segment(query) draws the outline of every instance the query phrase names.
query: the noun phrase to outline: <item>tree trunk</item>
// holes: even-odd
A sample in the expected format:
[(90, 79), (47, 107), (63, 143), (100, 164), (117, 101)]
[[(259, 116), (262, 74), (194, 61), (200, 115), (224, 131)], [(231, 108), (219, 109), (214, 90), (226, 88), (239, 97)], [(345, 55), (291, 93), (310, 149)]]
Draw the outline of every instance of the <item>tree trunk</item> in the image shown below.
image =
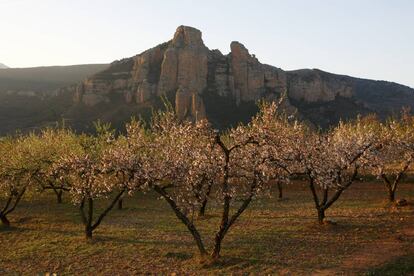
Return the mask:
[(0, 217), (1, 221), (4, 226), (8, 227), (10, 226), (10, 222), (7, 218), (6, 216), (2, 215)]
[(278, 198), (281, 199), (283, 198), (283, 190), (282, 183), (279, 181), (277, 181), (278, 192), (279, 192)]
[(62, 204), (63, 200), (62, 199), (63, 191), (61, 190), (56, 193), (57, 199), (57, 204)]
[[(217, 260), (220, 256), (221, 246), (222, 241), (228, 229), (229, 225), (230, 200), (231, 200), (230, 196), (227, 194), (225, 194), (224, 198), (223, 211), (222, 218), (219, 230), (216, 234), (215, 239), (215, 244), (214, 249), (212, 255), (213, 260)], [(225, 179), (224, 191), (227, 192), (227, 179)]]
[(208, 186), (206, 194), (201, 206), (199, 210), (199, 217), (204, 217), (205, 215), (206, 208), (210, 194), (212, 189), (213, 183), (213, 181), (210, 181), (208, 184)]
[(85, 237), (87, 240), (91, 240), (93, 236), (93, 229), (92, 231), (91, 227), (87, 226), (85, 228)]
[(192, 235), (196, 243), (200, 253), (201, 257), (207, 256), (207, 252), (205, 248), (200, 234), (193, 223), (192, 222), (178, 207), (176, 203), (164, 189), (154, 185), (153, 189), (158, 193), (165, 199), (172, 209), (176, 215), (179, 220), (185, 225)]
[(391, 189), (393, 188), (388, 188), (388, 199), (390, 203), (394, 203), (395, 201), (395, 190)]
[(215, 244), (214, 249), (211, 255), (212, 259), (215, 260), (219, 259), (220, 255), (221, 248), (221, 244), (223, 239), (223, 235), (220, 234), (222, 233), (217, 233), (216, 237), (215, 238)]
[(319, 209), (318, 210), (318, 220), (319, 224), (323, 224), (325, 216), (325, 209), (321, 208)]
[(205, 198), (202, 203), (201, 207), (200, 207), (198, 216), (200, 217), (204, 217), (205, 216), (205, 212), (207, 204), (207, 200), (208, 202), (207, 198)]
[(122, 210), (123, 208), (123, 199), (122, 198), (118, 200), (118, 210)]

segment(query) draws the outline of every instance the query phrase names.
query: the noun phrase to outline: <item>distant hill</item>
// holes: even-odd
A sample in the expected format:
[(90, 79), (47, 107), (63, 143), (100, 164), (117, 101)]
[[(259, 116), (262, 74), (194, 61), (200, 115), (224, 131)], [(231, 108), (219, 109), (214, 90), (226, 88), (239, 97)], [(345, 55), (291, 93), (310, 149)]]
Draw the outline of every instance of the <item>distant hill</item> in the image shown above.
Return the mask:
[(11, 68), (0, 70), (0, 93), (6, 91), (11, 90), (15, 91), (28, 90), (37, 92), (43, 91), (41, 92), (49, 91), (66, 86), (78, 83), (87, 77), (107, 68), (108, 64), (89, 64), (85, 65), (59, 66), (24, 68)]
[(9, 68), (9, 67), (2, 63), (0, 63), (0, 69), (5, 69)]
[(22, 68), (12, 68), (0, 70), (0, 136), (14, 133), (18, 130), (25, 132), (44, 126), (52, 125), (61, 120), (64, 113), (68, 111), (73, 105), (73, 94), (77, 84), (87, 77), (107, 68), (107, 64), (92, 64), (90, 65), (56, 66), (46, 67)]

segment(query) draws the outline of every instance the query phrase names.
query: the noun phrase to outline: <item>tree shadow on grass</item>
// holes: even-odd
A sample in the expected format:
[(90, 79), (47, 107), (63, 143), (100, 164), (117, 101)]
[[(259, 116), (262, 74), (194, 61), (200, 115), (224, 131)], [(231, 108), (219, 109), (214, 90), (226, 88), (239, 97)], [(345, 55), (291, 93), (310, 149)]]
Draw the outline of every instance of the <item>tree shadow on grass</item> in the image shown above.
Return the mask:
[(170, 241), (160, 240), (148, 239), (126, 238), (121, 237), (117, 236), (107, 236), (103, 235), (95, 234), (93, 240), (97, 242), (107, 243), (129, 244), (155, 245), (159, 246), (162, 245), (166, 245), (166, 244), (172, 248), (177, 247), (182, 247), (184, 248), (189, 247), (193, 247), (193, 243), (191, 241), (187, 242), (181, 241), (183, 240)]
[(207, 263), (202, 265), (202, 269), (213, 270), (227, 270), (231, 271), (244, 270), (254, 266), (259, 267), (269, 266), (274, 267), (281, 266), (282, 268), (283, 264), (276, 260), (267, 260), (256, 258), (247, 258), (231, 256), (224, 255), (220, 259), (215, 261), (211, 263)]
[(19, 228), (14, 226), (10, 226), (0, 225), (0, 232), (12, 232), (19, 231), (20, 233), (20, 229)]
[[(337, 251), (337, 245), (343, 242), (344, 237), (354, 232), (358, 227), (361, 232), (367, 231), (371, 232), (375, 225), (366, 225), (342, 222), (341, 224), (331, 225), (319, 225), (318, 223), (308, 222), (300, 230), (293, 232), (284, 230), (256, 232), (255, 235), (247, 234), (239, 235), (224, 245), (228, 254), (223, 256), (222, 261), (215, 264), (218, 268), (235, 267), (261, 266), (282, 267), (292, 266), (302, 269), (307, 269), (313, 265), (322, 266), (323, 259), (330, 258), (333, 252), (337, 252), (338, 258), (350, 254), (347, 248), (352, 248), (352, 243), (348, 243), (342, 250)], [(335, 260), (331, 260), (323, 266), (330, 267), (335, 264)], [(233, 252), (238, 252), (236, 257)]]
[(60, 234), (73, 237), (76, 236), (83, 234), (80, 227), (80, 230), (78, 231), (74, 230), (58, 229), (50, 229), (44, 231), (46, 232)]
[(3, 232), (9, 232), (20, 233), (32, 231), (34, 230), (30, 228), (13, 225), (9, 226), (0, 225), (0, 233)]
[(412, 255), (408, 255), (400, 257), (391, 262), (379, 267), (370, 270), (365, 272), (363, 275), (409, 275), (414, 274), (414, 254), (410, 254)]
[(184, 260), (188, 260), (193, 258), (193, 254), (186, 253), (180, 252), (169, 252), (165, 254), (164, 257), (173, 259)]

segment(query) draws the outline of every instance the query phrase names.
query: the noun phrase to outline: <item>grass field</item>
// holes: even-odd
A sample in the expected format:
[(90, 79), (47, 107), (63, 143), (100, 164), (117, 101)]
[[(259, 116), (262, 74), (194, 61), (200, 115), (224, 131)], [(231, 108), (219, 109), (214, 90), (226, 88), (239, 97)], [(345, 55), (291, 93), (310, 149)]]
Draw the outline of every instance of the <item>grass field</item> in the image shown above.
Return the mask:
[[(316, 215), (311, 196), (304, 183), (296, 182), (286, 187), (284, 201), (273, 198), (261, 198), (256, 200), (230, 231), (224, 241), (221, 261), (213, 265), (204, 266), (195, 260), (197, 253), (192, 237), (163, 200), (159, 200), (155, 194), (137, 195), (124, 201), (125, 210), (114, 210), (97, 230), (93, 242), (85, 242), (83, 229), (77, 209), (68, 202), (58, 206), (52, 194), (45, 194), (30, 202), (23, 202), (10, 218), (14, 227), (8, 230), (0, 228), (0, 275), (17, 274), (31, 275), (49, 273), (85, 275), (128, 275), (141, 272), (168, 274), (172, 273), (201, 274), (246, 274), (317, 274), (408, 275), (414, 272), (414, 207), (410, 206), (400, 208), (390, 207), (383, 203), (387, 193), (381, 183), (356, 182), (327, 213), (328, 218), (336, 221), (337, 225), (320, 226), (315, 223)], [(197, 221), (207, 246), (211, 247), (214, 232), (219, 224), (219, 209), (211, 203), (208, 210), (208, 218)], [(403, 183), (398, 191), (398, 198), (406, 198), (412, 203), (414, 199), (414, 185)]]

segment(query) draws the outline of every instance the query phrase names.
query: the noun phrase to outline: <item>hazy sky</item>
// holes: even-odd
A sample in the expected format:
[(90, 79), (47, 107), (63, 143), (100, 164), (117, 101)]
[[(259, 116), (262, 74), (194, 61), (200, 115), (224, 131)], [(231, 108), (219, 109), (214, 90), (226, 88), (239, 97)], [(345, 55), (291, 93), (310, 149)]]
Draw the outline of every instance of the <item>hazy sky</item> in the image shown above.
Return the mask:
[(22, 67), (92, 63), (107, 63), (120, 58), (132, 56), (171, 38), (178, 25), (189, 25), (202, 30), (205, 43), (210, 49), (217, 48), (227, 54), (231, 40), (236, 40), (241, 42), (263, 62), (285, 69), (314, 68), (361, 77), (394, 81), (414, 87), (414, 0), (291, 0), (279, 1), (207, 0), (203, 1), (153, 0), (147, 1), (107, 0), (0, 0), (0, 62), (12, 67)]

